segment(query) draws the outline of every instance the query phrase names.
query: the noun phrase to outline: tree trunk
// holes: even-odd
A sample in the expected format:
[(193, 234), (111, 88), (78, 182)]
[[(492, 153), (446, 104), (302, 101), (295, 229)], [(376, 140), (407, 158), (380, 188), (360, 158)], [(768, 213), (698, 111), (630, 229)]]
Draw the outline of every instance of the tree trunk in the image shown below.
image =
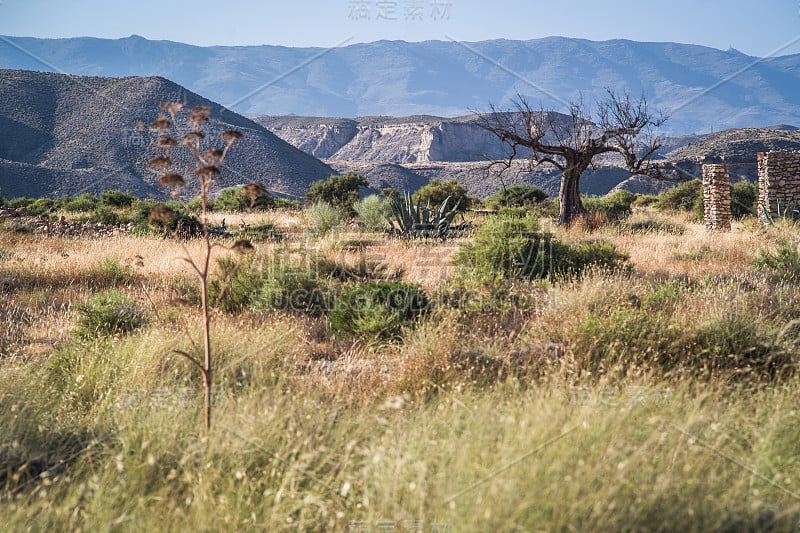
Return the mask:
[(583, 168), (570, 166), (562, 172), (559, 195), (560, 209), (558, 223), (561, 225), (569, 226), (578, 218), (586, 214), (587, 212), (582, 203), (580, 195), (580, 178), (583, 172)]

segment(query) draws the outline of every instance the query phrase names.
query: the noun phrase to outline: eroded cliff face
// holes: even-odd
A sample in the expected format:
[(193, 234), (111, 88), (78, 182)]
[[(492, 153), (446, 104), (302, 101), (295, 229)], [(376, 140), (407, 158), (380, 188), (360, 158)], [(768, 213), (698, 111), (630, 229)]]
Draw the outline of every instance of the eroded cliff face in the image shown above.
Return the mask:
[(487, 157), (494, 158), (503, 157), (503, 148), (495, 136), (479, 127), (475, 121), (465, 117), (450, 120), (431, 117), (402, 121), (392, 118), (381, 119), (380, 117), (350, 120), (295, 117), (257, 117), (255, 120), (292, 145), (316, 157), (325, 159), (395, 163), (460, 162), (483, 161)]

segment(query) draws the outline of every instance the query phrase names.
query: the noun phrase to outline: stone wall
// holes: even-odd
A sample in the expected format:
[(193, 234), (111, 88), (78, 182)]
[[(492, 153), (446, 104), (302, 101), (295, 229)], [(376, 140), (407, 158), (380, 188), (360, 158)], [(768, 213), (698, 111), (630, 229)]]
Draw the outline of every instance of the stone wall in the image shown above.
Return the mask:
[(702, 168), (702, 176), (704, 207), (704, 220), (706, 228), (713, 231), (731, 231), (730, 182), (728, 167), (723, 164), (705, 164)]
[(766, 224), (772, 219), (782, 216), (787, 209), (791, 212), (800, 209), (800, 152), (789, 152), (782, 151), (776, 152), (758, 153), (758, 215), (760, 220)]

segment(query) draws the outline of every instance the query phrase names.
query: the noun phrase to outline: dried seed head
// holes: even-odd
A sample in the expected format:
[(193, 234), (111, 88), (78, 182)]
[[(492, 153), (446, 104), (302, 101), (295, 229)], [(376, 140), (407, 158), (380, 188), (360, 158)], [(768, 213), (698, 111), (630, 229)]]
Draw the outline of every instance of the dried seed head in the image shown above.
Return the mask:
[(170, 167), (172, 162), (170, 158), (166, 156), (157, 156), (151, 160), (148, 164), (148, 168), (152, 170), (160, 170), (165, 169)]
[(189, 132), (183, 135), (181, 142), (184, 145), (196, 145), (204, 138), (204, 134), (198, 131), (196, 132)]
[(165, 115), (161, 114), (158, 118), (149, 125), (150, 129), (160, 131), (162, 132), (168, 129), (171, 125), (171, 123)]
[(249, 240), (237, 240), (230, 249), (240, 254), (244, 254), (252, 252), (256, 249)]
[(210, 179), (215, 176), (220, 174), (220, 170), (218, 166), (214, 165), (204, 165), (196, 167), (196, 174), (202, 178), (206, 179)]
[(151, 223), (156, 223), (167, 224), (173, 221), (178, 215), (172, 209), (165, 205), (161, 204), (155, 207), (151, 212), (147, 220)]
[(207, 106), (196, 106), (189, 111), (189, 117), (191, 122), (197, 126), (203, 123), (208, 122), (210, 113), (210, 108)]
[(269, 194), (266, 188), (261, 184), (257, 182), (251, 182), (244, 186), (242, 190), (245, 195), (250, 198), (254, 199), (265, 196)]
[(185, 104), (179, 103), (167, 102), (160, 105), (161, 109), (173, 114), (181, 110), (185, 107)]
[(236, 130), (227, 130), (221, 134), (221, 139), (230, 144), (243, 137), (242, 133)]
[(180, 188), (185, 186), (185, 182), (184, 178), (179, 173), (170, 172), (162, 175), (159, 180), (159, 186), (167, 186), (173, 188)]
[(216, 162), (220, 161), (223, 155), (223, 151), (217, 148), (210, 148), (203, 153), (203, 157), (207, 160), (212, 162)]
[(165, 147), (167, 148), (176, 146), (178, 143), (177, 139), (169, 135), (164, 135), (157, 140), (157, 145), (161, 147)]

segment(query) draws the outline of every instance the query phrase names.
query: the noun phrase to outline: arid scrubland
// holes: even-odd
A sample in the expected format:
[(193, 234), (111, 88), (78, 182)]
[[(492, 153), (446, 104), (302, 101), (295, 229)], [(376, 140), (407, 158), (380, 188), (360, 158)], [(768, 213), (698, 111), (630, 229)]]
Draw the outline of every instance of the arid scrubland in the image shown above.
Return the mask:
[[(252, 240), (256, 251), (242, 259), (225, 249), (233, 240), (216, 238), (215, 257), (249, 262), (232, 273), (213, 313), (212, 338), (217, 361), (214, 391), (215, 424), (207, 438), (202, 430), (202, 381), (172, 349), (191, 350), (201, 337), (196, 295), (184, 254), (202, 254), (202, 242), (154, 235), (66, 238), (20, 232), (7, 223), (0, 232), (0, 522), (3, 530), (360, 530), (394, 524), (397, 531), (664, 530), (796, 530), (800, 521), (800, 385), (797, 374), (800, 299), (796, 225), (782, 221), (767, 228), (746, 217), (727, 234), (709, 233), (687, 216), (640, 207), (622, 221), (560, 229), (542, 218), (539, 225), (566, 246), (605, 242), (630, 257), (625, 269), (586, 268), (579, 275), (477, 280), (456, 258), (473, 237), (444, 242), (403, 240), (344, 226), (315, 237), (302, 213), (214, 214), (211, 223), (244, 229), (271, 226), (273, 236)], [(329, 316), (347, 291), (386, 280), (419, 284), (430, 303), (421, 314), (385, 334), (332, 333)], [(363, 331), (374, 331), (376, 318), (363, 314)], [(112, 327), (91, 318), (116, 316)]]

